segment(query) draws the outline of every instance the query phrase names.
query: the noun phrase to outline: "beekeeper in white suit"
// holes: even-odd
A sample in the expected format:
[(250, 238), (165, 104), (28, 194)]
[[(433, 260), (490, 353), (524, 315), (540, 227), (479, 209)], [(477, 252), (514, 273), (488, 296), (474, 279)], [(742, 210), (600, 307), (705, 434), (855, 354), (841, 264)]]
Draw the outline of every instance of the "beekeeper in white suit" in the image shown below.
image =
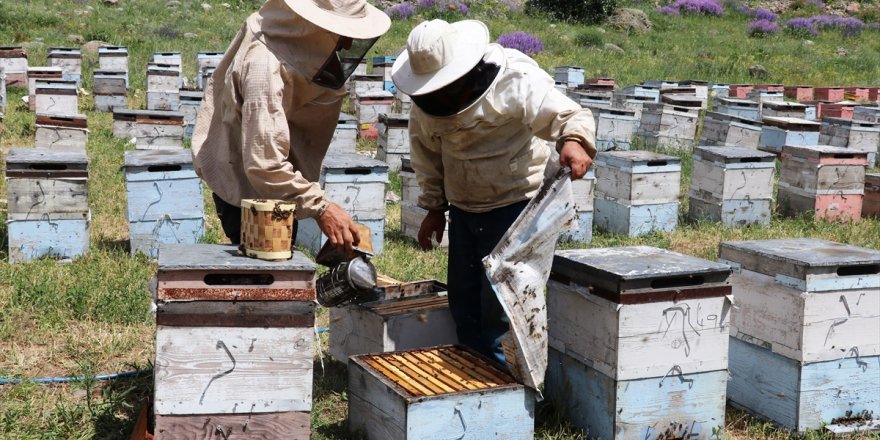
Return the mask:
[(446, 225), (445, 211), (450, 214), (449, 237), (448, 297), (460, 342), (501, 362), (505, 361), (499, 338), (508, 328), (507, 319), (487, 280), (481, 261), (495, 246), (531, 198), (535, 196), (542, 181), (544, 167), (551, 154), (547, 141), (554, 141), (562, 165), (571, 167), (573, 179), (581, 178), (590, 167), (595, 153), (595, 125), (591, 113), (555, 89), (553, 79), (525, 54), (490, 43), (489, 29), (482, 22), (469, 20), (449, 24), (439, 19), (420, 23), (409, 34), (406, 50), (396, 60), (392, 68), (392, 77), (397, 89), (411, 96), (414, 104), (410, 116), (411, 162), (421, 189), (419, 206), (429, 211), (417, 235), (422, 248), (431, 248), (431, 238), (440, 240)]
[(363, 0), (268, 0), (259, 11), (251, 15), (230, 45), (208, 84), (193, 135), (192, 149), (196, 171), (211, 188), (224, 231), (233, 243), (238, 243), (240, 235), (240, 200), (252, 198), (278, 199), (296, 204), (296, 218), (315, 218), (321, 230), (333, 244), (348, 248), (357, 244), (358, 236), (351, 217), (339, 206), (326, 200), (318, 182), (321, 166), (337, 123), (345, 91), (343, 85), (372, 45), (391, 26), (389, 17)]

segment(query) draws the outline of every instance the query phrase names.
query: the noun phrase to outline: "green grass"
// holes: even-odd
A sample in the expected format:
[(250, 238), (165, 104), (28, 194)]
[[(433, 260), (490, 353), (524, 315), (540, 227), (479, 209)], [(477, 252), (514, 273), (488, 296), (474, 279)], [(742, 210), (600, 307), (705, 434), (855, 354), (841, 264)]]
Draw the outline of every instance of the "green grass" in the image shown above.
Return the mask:
[[(10, 266), (6, 261), (6, 205), (0, 201), (0, 377), (90, 376), (149, 367), (154, 355), (153, 320), (149, 312), (150, 295), (146, 287), (156, 268), (155, 263), (128, 254), (124, 180), (120, 170), (123, 151), (132, 147), (112, 136), (110, 115), (93, 112), (91, 96), (80, 96), (81, 109), (89, 118), (90, 195), (92, 248), (88, 255), (63, 266), (48, 260)], [(589, 76), (612, 76), (624, 85), (659, 78), (700, 79), (726, 83), (749, 82), (748, 66), (760, 62), (771, 72), (766, 82), (826, 85), (871, 84), (880, 76), (880, 32), (867, 32), (858, 38), (846, 39), (833, 32), (812, 38), (812, 46), (785, 34), (755, 40), (745, 35), (746, 18), (733, 13), (724, 18), (651, 16), (656, 30), (645, 34), (625, 34), (606, 27), (604, 34), (597, 27), (558, 23), (517, 15), (503, 17), (498, 2), (490, 0), (472, 8), (473, 17), (487, 21), (494, 37), (517, 29), (539, 34), (547, 49), (535, 58), (548, 71), (557, 65), (583, 65)], [(47, 46), (70, 46), (66, 36), (73, 34), (130, 48), (131, 107), (143, 105), (144, 69), (152, 51), (182, 51), (185, 75), (193, 78), (196, 51), (224, 49), (247, 16), (261, 1), (230, 0), (228, 9), (219, 1), (205, 0), (212, 8), (204, 10), (200, 1), (183, 0), (177, 8), (165, 8), (165, 1), (127, 0), (113, 8), (98, 0), (1, 0), (0, 5), (0, 44), (28, 43), (31, 65), (45, 65)], [(0, 385), (0, 439), (125, 439), (143, 402), (152, 392), (151, 375), (102, 382), (91, 381), (64, 385)], [(708, 223), (689, 223), (682, 217), (678, 231), (632, 238), (596, 232), (591, 246), (653, 245), (709, 259), (716, 258), (719, 241), (729, 240), (808, 236), (880, 249), (880, 222), (838, 223), (816, 222), (806, 218), (774, 218), (769, 227), (734, 229)], [(421, 252), (400, 233), (400, 206), (388, 204), (385, 252), (375, 260), (381, 273), (400, 280), (445, 279), (446, 253), (440, 250)], [(346, 387), (344, 366), (326, 359), (315, 363), (313, 429), (315, 439), (346, 439)], [(11, 88), (0, 138), (0, 155), (12, 147), (33, 145), (34, 117), (21, 100), (24, 91)], [(728, 438), (787, 438), (787, 434), (734, 410), (727, 411)], [(586, 439), (567, 425), (555, 408), (541, 404), (537, 412), (537, 439)], [(399, 52), (418, 17), (394, 24), (370, 54), (381, 55)], [(206, 191), (207, 231), (204, 242), (220, 242), (223, 235)], [(95, 54), (84, 55), (84, 89), (90, 89), (90, 73), (96, 64)], [(681, 154), (683, 166), (682, 194), (687, 194), (690, 154)], [(621, 56), (601, 49), (603, 43), (615, 43), (627, 52)], [(390, 190), (400, 192), (399, 177), (392, 173)], [(375, 143), (360, 142), (358, 151), (375, 150)], [(326, 310), (319, 311), (319, 325), (328, 326)], [(837, 56), (839, 46), (849, 51), (846, 57)], [(0, 194), (5, 194), (5, 179), (0, 179)], [(686, 210), (687, 198), (682, 196), (682, 213)], [(815, 432), (808, 438), (827, 438)]]

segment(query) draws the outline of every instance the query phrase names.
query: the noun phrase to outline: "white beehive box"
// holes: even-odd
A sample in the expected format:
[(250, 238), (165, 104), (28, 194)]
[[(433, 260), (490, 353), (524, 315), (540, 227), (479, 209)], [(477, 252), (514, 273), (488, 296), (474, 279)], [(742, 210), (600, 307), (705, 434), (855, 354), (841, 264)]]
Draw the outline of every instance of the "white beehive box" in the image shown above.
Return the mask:
[(821, 124), (815, 122), (797, 118), (775, 117), (764, 117), (761, 136), (759, 144), (759, 148), (763, 150), (775, 153), (781, 153), (784, 146), (802, 146), (817, 145), (819, 141), (819, 133)]
[(568, 229), (563, 231), (559, 238), (565, 240), (584, 243), (589, 243), (592, 239), (592, 234), (594, 207), (594, 192), (596, 179), (594, 170), (591, 169), (580, 179), (572, 181), (571, 186), (573, 207), (575, 211), (575, 217)]
[(679, 88), (681, 87), (665, 90), (661, 90), (661, 102), (670, 105), (680, 107), (685, 107), (693, 109), (702, 110), (706, 109), (707, 103), (707, 97), (700, 97), (696, 95), (696, 90), (692, 88)]
[(819, 143), (823, 145), (830, 145), (868, 153), (868, 167), (874, 167), (877, 163), (877, 155), (880, 148), (880, 122), (873, 122), (851, 119), (823, 117), (820, 130)]
[(777, 102), (784, 102), (784, 95), (783, 91), (776, 91), (764, 89), (754, 89), (748, 93), (748, 99), (756, 102), (761, 103), (770, 101)]
[(773, 101), (764, 101), (761, 105), (761, 116), (786, 117), (805, 119), (807, 106), (803, 104), (793, 102)]
[(759, 225), (766, 226), (770, 223), (775, 171), (775, 155), (749, 148), (704, 146), (695, 148), (692, 165), (688, 216), (692, 219), (703, 219), (720, 222), (726, 226), (737, 227), (748, 225)]
[(556, 83), (560, 83), (565, 85), (568, 87), (575, 87), (584, 83), (584, 68), (576, 66), (557, 66), (555, 69), (554, 79)]
[[(388, 166), (383, 162), (358, 154), (345, 154), (339, 153), (325, 157), (319, 181), (325, 192), (325, 199), (338, 204), (358, 222), (363, 224), (371, 229), (372, 247), (376, 255), (381, 254), (384, 244), (385, 206), (385, 187), (388, 182)], [(314, 219), (299, 219), (296, 244), (304, 246), (316, 255), (327, 239), (323, 234)]]
[(660, 99), (660, 87), (642, 84), (643, 85), (636, 85), (623, 88), (621, 92), (625, 95), (630, 95), (653, 98), (653, 103), (659, 103)]
[(340, 113), (336, 127), (328, 149), (328, 155), (339, 153), (355, 153), (358, 134), (358, 125), (355, 117), (344, 113)]
[(637, 122), (635, 111), (624, 109), (605, 106), (589, 106), (592, 113), (596, 127), (596, 146), (598, 150), (602, 151), (610, 149), (628, 150), (631, 146), (633, 137), (635, 133)]
[(9, 86), (26, 87), (27, 83), (28, 59), (26, 49), (20, 46), (0, 46), (0, 70), (5, 71), (5, 85)]
[(127, 77), (128, 67), (128, 52), (126, 47), (115, 46), (98, 47), (98, 59), (99, 65), (97, 69), (107, 71), (120, 71), (125, 72)]
[(866, 173), (865, 180), (865, 187), (862, 212), (862, 217), (880, 218), (880, 173)]
[(208, 85), (208, 83), (213, 76), (216, 69), (212, 67), (208, 67), (203, 70), (199, 72), (197, 79), (197, 84), (198, 88), (204, 90)]
[(156, 64), (173, 65), (178, 67), (178, 71), (181, 71), (183, 63), (182, 62), (182, 57), (180, 52), (156, 52), (152, 54), (150, 63)]
[(137, 149), (174, 149), (183, 147), (184, 121), (183, 113), (175, 112), (114, 108), (113, 117), (113, 132), (115, 136), (129, 139), (133, 137)]
[(643, 145), (649, 148), (663, 146), (678, 149), (688, 149), (692, 148), (695, 140), (699, 118), (698, 109), (672, 106), (664, 104), (644, 104), (638, 134)]
[(633, 236), (644, 234), (653, 231), (671, 231), (677, 228), (681, 169), (679, 158), (646, 151), (610, 151), (598, 153), (595, 160), (596, 184), (594, 206), (594, 222), (601, 230)]
[(661, 439), (670, 434), (686, 438), (711, 438), (715, 430), (724, 426), (725, 392), (731, 302), (730, 269), (726, 265), (650, 247), (638, 246), (556, 252), (548, 286), (548, 313), (550, 348), (546, 389), (548, 399), (563, 409), (574, 425), (599, 438), (612, 439)]
[(756, 149), (759, 145), (762, 123), (737, 116), (714, 112), (708, 112), (704, 118), (700, 139), (700, 144), (711, 146), (727, 146), (742, 147)]
[(39, 114), (78, 114), (78, 102), (77, 87), (75, 81), (61, 80), (37, 80), (35, 86), (35, 100), (34, 111)]
[(383, 90), (369, 89), (356, 95), (355, 102), (355, 111), (360, 130), (362, 131), (374, 128), (379, 119), (379, 115), (391, 113), (391, 109), (393, 104), (393, 95), (389, 92)]
[(839, 219), (858, 220), (860, 216), (864, 191), (865, 167), (868, 158), (866, 153), (843, 148), (827, 146), (785, 146), (782, 152), (777, 198), (779, 212), (785, 215), (800, 215), (806, 212), (813, 213), (816, 219)]
[(753, 120), (760, 120), (760, 104), (754, 101), (744, 99), (730, 98), (719, 98), (721, 97), (713, 99), (713, 104), (716, 112), (740, 117)]
[(399, 171), (401, 168), (401, 161), (404, 156), (408, 156), (410, 152), (409, 121), (409, 114), (392, 113), (390, 114), (380, 114), (377, 125), (378, 135), (378, 146), (376, 159), (386, 162), (389, 167), (389, 171)]
[(48, 48), (47, 61), (50, 66), (62, 68), (64, 79), (74, 81), (78, 84), (80, 83), (82, 74), (82, 57), (81, 50), (77, 48), (69, 48), (52, 47)]
[(36, 67), (28, 67), (27, 71), (28, 93), (28, 102), (30, 111), (34, 111), (36, 104), (35, 92), (37, 80), (46, 81), (53, 81), (64, 80), (63, 76), (63, 72), (60, 67), (48, 66), (38, 66)]
[(93, 93), (95, 97), (95, 106), (98, 111), (110, 112), (116, 107), (127, 107), (127, 72), (115, 70), (95, 70), (93, 73)]
[(179, 94), (182, 77), (179, 64), (168, 64), (150, 63), (147, 68), (147, 110), (177, 111), (179, 107)]
[(733, 267), (732, 283), (738, 309), (732, 314), (729, 397), (733, 403), (790, 429), (815, 429), (837, 418), (868, 411), (876, 416), (880, 410), (880, 251), (809, 238), (792, 239), (722, 242), (720, 248), (720, 261)]
[(192, 135), (197, 118), (199, 108), (203, 99), (204, 93), (200, 91), (185, 90), (181, 90), (179, 96), (180, 101), (179, 110), (184, 116), (184, 139), (190, 139)]
[(87, 120), (85, 115), (62, 115), (54, 114), (50, 115), (38, 114), (36, 118), (35, 145), (42, 147), (73, 147), (85, 149), (87, 144), (88, 136)]
[(348, 389), (349, 406), (348, 417), (350, 432), (363, 434), (368, 440), (417, 440), (457, 438), (464, 439), (504, 438), (513, 440), (534, 438), (534, 393), (519, 383), (493, 363), (463, 347), (453, 346), (440, 346), (435, 348), (355, 356), (349, 364)]
[(364, 74), (362, 75), (354, 74), (349, 78), (350, 90), (350, 95), (355, 98), (366, 93), (384, 91), (384, 79), (383, 75), (372, 75)]
[(412, 100), (410, 96), (402, 92), (397, 91), (394, 96), (393, 111), (396, 113), (400, 113), (408, 115), (410, 114), (412, 106)]

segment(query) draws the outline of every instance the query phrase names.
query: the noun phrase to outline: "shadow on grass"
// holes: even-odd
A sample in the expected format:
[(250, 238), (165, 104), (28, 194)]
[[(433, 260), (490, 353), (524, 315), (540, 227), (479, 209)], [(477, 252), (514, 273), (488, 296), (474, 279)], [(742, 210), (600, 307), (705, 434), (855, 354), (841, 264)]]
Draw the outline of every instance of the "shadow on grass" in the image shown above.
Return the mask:
[(149, 371), (135, 376), (115, 379), (102, 383), (90, 382), (83, 383), (90, 395), (96, 392), (100, 393), (100, 397), (89, 397), (88, 407), (94, 424), (95, 439), (118, 439), (129, 438), (142, 408), (148, 401), (153, 392), (153, 376)]
[(130, 244), (128, 240), (122, 239), (115, 240), (102, 236), (91, 243), (91, 248), (94, 250), (99, 250), (111, 252), (119, 252), (129, 254), (130, 252)]

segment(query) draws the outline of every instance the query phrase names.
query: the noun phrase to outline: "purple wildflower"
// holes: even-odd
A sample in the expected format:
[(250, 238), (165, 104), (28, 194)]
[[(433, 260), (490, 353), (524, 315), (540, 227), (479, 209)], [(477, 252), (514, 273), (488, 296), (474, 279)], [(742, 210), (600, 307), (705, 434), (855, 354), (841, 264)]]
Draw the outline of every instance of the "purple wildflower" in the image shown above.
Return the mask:
[(670, 5), (658, 9), (658, 12), (670, 15), (688, 14), (703, 15), (712, 15), (721, 16), (724, 12), (723, 6), (715, 0), (677, 0)]
[(753, 10), (746, 4), (738, 4), (735, 8), (735, 10), (745, 15), (749, 15), (750, 16), (754, 15), (754, 10)]
[(395, 19), (395, 18), (399, 19), (404, 20), (410, 17), (416, 13), (416, 8), (412, 4), (407, 2), (403, 2), (395, 5), (388, 8), (384, 11), (390, 18)]
[(756, 9), (753, 14), (756, 20), (765, 20), (771, 22), (776, 22), (777, 18), (776, 14), (768, 10), (764, 9)]
[(459, 13), (466, 16), (469, 12), (469, 8), (466, 4), (462, 3), (458, 3), (457, 8)]
[(791, 31), (797, 33), (815, 35), (821, 30), (837, 29), (841, 31), (842, 35), (848, 37), (859, 35), (865, 26), (861, 20), (850, 17), (843, 17), (828, 15), (818, 15), (807, 18), (798, 18), (787, 21), (784, 25)]
[(794, 18), (784, 23), (784, 25), (787, 29), (789, 31), (796, 34), (805, 35), (817, 35), (818, 32), (814, 24), (811, 19), (807, 18)]
[(764, 19), (759, 19), (751, 22), (747, 27), (748, 35), (758, 37), (777, 33), (779, 30), (778, 26), (772, 21)]
[(518, 32), (506, 33), (500, 36), (497, 41), (501, 46), (508, 48), (516, 49), (526, 54), (533, 56), (543, 51), (544, 47), (540, 39), (536, 36), (525, 32), (517, 31)]
[(418, 9), (422, 10), (429, 9), (433, 8), (437, 2), (436, 0), (419, 0), (417, 4)]
[(670, 5), (668, 5), (657, 9), (657, 12), (662, 14), (669, 15), (680, 15), (679, 10)]

